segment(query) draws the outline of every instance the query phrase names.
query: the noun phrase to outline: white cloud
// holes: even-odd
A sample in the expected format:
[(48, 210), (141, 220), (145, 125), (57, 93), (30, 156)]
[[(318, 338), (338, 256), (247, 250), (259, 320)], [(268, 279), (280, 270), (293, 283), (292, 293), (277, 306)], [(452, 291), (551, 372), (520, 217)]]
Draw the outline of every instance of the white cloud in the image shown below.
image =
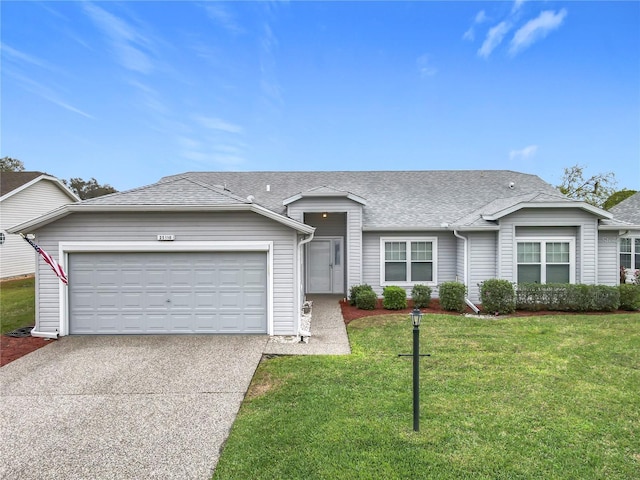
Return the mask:
[(514, 13), (518, 11), (522, 6), (525, 2), (527, 0), (515, 0), (512, 9), (512, 13)]
[(424, 54), (418, 58), (416, 62), (418, 70), (420, 74), (421, 78), (425, 78), (433, 76), (439, 71), (432, 65), (431, 58), (429, 54)]
[(531, 20), (518, 30), (516, 32), (510, 44), (509, 53), (514, 55), (527, 48), (535, 42), (544, 38), (552, 31), (561, 26), (567, 14), (567, 10), (563, 9), (558, 12), (549, 10), (541, 12), (539, 16)]
[(480, 57), (488, 58), (491, 53), (502, 41), (504, 37), (512, 28), (510, 24), (506, 21), (502, 21), (497, 25), (491, 28), (487, 34), (486, 38), (481, 47), (477, 52)]
[(511, 150), (508, 157), (512, 160), (526, 160), (535, 155), (538, 149), (538, 145), (530, 145), (518, 150)]
[(480, 10), (476, 15), (475, 20), (474, 20), (476, 24), (479, 24), (484, 22), (489, 19), (488, 18), (484, 10)]
[(97, 6), (88, 3), (84, 5), (84, 9), (87, 14), (92, 20), (109, 38), (114, 48), (116, 56), (120, 64), (127, 69), (146, 74), (150, 73), (154, 68), (153, 62), (149, 54), (142, 50), (148, 50), (151, 44), (148, 38), (147, 38), (122, 19)]
[(221, 119), (213, 117), (197, 116), (194, 118), (204, 127), (208, 129), (225, 132), (226, 133), (238, 134), (243, 133), (244, 129), (241, 126), (227, 122)]
[(209, 3), (204, 7), (208, 16), (219, 25), (231, 33), (235, 34), (244, 33), (244, 29), (240, 27), (232, 13), (223, 5), (219, 3)]
[(488, 20), (488, 18), (484, 10), (480, 10), (476, 15), (474, 19), (474, 23), (463, 35), (462, 39), (471, 41), (475, 40), (475, 32), (474, 25), (477, 24), (483, 23)]

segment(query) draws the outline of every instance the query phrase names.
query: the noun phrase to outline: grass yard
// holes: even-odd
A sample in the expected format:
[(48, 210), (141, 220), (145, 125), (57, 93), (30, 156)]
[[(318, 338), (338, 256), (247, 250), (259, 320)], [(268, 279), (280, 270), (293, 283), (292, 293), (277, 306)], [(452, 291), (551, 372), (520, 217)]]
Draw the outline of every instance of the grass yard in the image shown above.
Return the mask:
[(219, 462), (213, 479), (577, 479), (640, 479), (640, 313), (620, 315), (579, 315), (506, 318), (486, 320), (444, 315), (425, 316), (421, 330), (421, 352), (433, 354), (421, 360), (421, 432), (412, 431), (412, 360), (396, 355), (410, 352), (412, 330), (406, 315), (388, 315), (355, 320), (348, 327), (353, 352), (351, 356), (274, 357), (261, 363)]
[(35, 294), (34, 277), (1, 282), (0, 284), (0, 333), (4, 334), (13, 330), (27, 326), (33, 326), (35, 322)]

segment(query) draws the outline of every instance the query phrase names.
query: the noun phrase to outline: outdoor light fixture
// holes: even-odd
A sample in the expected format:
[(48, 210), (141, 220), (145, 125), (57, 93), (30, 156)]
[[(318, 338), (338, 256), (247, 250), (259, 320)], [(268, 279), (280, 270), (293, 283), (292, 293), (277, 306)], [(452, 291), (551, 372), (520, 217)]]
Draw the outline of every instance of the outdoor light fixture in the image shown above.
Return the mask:
[(413, 327), (413, 350), (412, 354), (399, 354), (399, 356), (413, 356), (413, 430), (417, 432), (419, 429), (419, 358), (422, 356), (430, 356), (430, 354), (420, 355), (419, 336), (419, 328), (423, 315), (419, 308), (415, 307), (412, 311), (410, 315)]
[(327, 218), (328, 214), (325, 212), (322, 213), (322, 218)]
[(414, 327), (416, 327), (416, 328), (420, 326), (421, 320), (423, 315), (421, 311), (416, 307), (417, 308), (414, 308), (411, 314), (412, 322)]

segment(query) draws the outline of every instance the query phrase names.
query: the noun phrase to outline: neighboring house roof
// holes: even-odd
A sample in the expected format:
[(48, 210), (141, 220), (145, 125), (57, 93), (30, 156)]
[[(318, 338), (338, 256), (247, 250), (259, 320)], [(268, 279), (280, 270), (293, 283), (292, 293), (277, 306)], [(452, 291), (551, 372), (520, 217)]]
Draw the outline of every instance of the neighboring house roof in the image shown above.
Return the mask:
[(40, 181), (50, 181), (69, 197), (72, 201), (76, 202), (81, 200), (58, 179), (48, 174), (36, 171), (30, 171), (26, 172), (0, 172), (0, 202), (18, 193)]
[(614, 214), (615, 218), (619, 219), (634, 225), (640, 225), (640, 192), (638, 192), (611, 208), (610, 212)]
[(65, 206), (43, 217), (9, 229), (15, 232), (38, 227), (76, 211), (199, 211), (250, 210), (290, 226), (301, 232), (313, 231), (313, 228), (287, 217), (287, 206), (299, 200), (341, 197), (363, 205), (363, 230), (416, 230), (449, 228), (473, 230), (497, 229), (495, 220), (523, 208), (579, 208), (588, 211), (601, 219), (610, 219), (612, 214), (587, 204), (564, 197), (558, 190), (535, 175), (503, 170), (444, 171), (242, 172), (190, 172), (166, 177), (154, 184), (87, 200), (78, 204)]

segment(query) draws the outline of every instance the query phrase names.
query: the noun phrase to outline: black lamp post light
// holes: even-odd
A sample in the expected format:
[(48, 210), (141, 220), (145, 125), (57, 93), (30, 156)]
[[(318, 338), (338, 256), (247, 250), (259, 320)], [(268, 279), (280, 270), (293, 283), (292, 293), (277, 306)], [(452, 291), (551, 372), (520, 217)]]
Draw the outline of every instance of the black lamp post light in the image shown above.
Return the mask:
[(419, 360), (421, 356), (430, 356), (430, 354), (420, 355), (420, 344), (419, 329), (423, 315), (421, 311), (418, 308), (414, 308), (410, 315), (413, 327), (413, 354), (399, 354), (399, 356), (413, 356), (413, 430), (417, 432), (419, 429), (419, 417), (420, 413), (419, 402)]

